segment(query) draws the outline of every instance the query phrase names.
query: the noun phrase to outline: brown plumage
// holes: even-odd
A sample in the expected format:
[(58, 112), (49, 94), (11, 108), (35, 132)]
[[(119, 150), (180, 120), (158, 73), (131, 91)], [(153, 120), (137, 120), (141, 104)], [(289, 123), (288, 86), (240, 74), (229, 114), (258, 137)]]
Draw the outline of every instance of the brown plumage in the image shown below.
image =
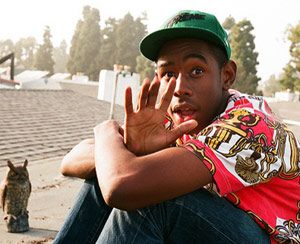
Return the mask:
[(7, 224), (7, 228), (8, 232), (23, 232), (29, 230), (28, 217), (27, 205), (31, 190), (31, 184), (29, 178), (29, 174), (27, 168), (28, 161), (25, 159), (23, 166), (14, 166), (11, 161), (7, 160), (7, 164), (9, 168), (7, 172), (6, 176), (3, 180), (0, 187), (1, 201), (1, 206), (4, 213), (4, 219)]

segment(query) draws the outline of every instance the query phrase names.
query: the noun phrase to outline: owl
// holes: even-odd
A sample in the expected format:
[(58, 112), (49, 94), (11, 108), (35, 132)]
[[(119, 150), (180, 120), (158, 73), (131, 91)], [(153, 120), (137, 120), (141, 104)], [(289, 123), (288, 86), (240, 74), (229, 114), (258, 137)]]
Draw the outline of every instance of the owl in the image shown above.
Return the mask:
[(14, 166), (11, 161), (8, 160), (7, 162), (8, 168), (9, 166), (6, 176), (3, 180), (0, 187), (1, 201), (1, 206), (4, 213), (4, 219), (7, 225), (7, 231), (15, 233), (20, 232), (24, 232), (29, 230), (28, 215), (27, 207), (28, 201), (31, 191), (31, 184), (29, 178), (29, 174), (27, 170), (28, 161), (25, 159), (23, 166)]

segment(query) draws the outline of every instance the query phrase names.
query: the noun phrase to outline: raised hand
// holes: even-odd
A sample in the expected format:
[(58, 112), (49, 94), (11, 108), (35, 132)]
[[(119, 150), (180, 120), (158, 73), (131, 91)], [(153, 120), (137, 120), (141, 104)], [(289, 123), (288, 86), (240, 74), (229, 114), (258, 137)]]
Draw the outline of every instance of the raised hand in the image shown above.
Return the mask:
[(187, 133), (197, 126), (197, 122), (193, 120), (188, 121), (176, 126), (176, 128), (169, 130), (166, 129), (164, 123), (167, 110), (172, 98), (176, 84), (176, 80), (174, 77), (170, 80), (166, 89), (162, 95), (160, 102), (156, 105), (160, 84), (160, 82), (156, 76), (152, 82), (147, 78), (141, 88), (138, 99), (137, 110), (133, 110), (131, 87), (128, 87), (125, 92), (125, 115), (124, 142), (129, 150), (137, 155), (144, 155), (158, 151), (168, 147), (178, 138), (184, 134)]

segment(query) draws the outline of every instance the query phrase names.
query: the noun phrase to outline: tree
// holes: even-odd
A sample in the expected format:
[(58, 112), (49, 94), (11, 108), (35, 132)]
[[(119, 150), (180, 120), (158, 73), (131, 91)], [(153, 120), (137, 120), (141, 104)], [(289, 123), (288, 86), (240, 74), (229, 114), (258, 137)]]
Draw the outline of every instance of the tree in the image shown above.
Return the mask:
[(144, 56), (140, 55), (138, 57), (137, 55), (136, 61), (137, 65), (135, 69), (138, 74), (139, 72), (141, 79), (141, 84), (145, 78), (150, 78), (151, 80), (153, 79), (155, 74), (155, 70), (154, 63), (151, 61), (145, 58)]
[(35, 55), (34, 62), (34, 67), (38, 69), (39, 70), (49, 71), (50, 72), (49, 75), (53, 74), (53, 68), (54, 64), (53, 55), (53, 46), (51, 40), (52, 35), (51, 37), (50, 27), (46, 25), (45, 30), (43, 36), (43, 44), (39, 46), (39, 47)]
[(259, 64), (257, 60), (258, 54), (255, 50), (254, 35), (250, 32), (254, 29), (250, 21), (246, 20), (243, 20), (236, 24), (232, 27), (231, 40), (232, 55), (232, 59), (236, 61), (238, 67), (236, 80), (233, 86), (233, 88), (245, 93), (253, 94), (256, 93), (256, 89), (260, 78), (257, 77), (257, 73), (256, 66)]
[(107, 69), (111, 70), (112, 69), (114, 64), (117, 63), (116, 54), (116, 38), (117, 20), (114, 18), (109, 18), (105, 23), (105, 27), (102, 31), (102, 38), (100, 52), (100, 65), (101, 69)]
[(53, 52), (53, 56), (55, 63), (54, 68), (54, 72), (56, 73), (60, 72), (61, 73), (65, 73), (66, 71), (66, 65), (68, 57), (67, 50), (67, 44), (65, 40), (63, 40), (60, 44), (60, 46), (55, 48), (54, 48)]
[(235, 20), (231, 15), (229, 16), (225, 19), (225, 20), (222, 25), (225, 30), (227, 31), (229, 43), (231, 40), (231, 34), (233, 26), (236, 24)]
[(147, 18), (144, 12), (141, 17), (138, 17), (135, 21), (129, 12), (121, 19), (117, 20), (113, 18), (109, 18), (105, 23), (105, 27), (102, 32), (103, 36), (102, 38), (100, 55), (101, 57), (101, 69), (112, 69), (113, 65), (117, 63), (122, 65), (126, 65), (130, 66), (132, 71), (135, 71), (136, 65), (137, 60), (136, 59), (139, 54), (139, 43), (141, 39), (146, 33), (146, 25), (143, 24), (143, 21)]
[(67, 62), (67, 70), (72, 74), (76, 74), (76, 72), (81, 72), (81, 69), (78, 62), (77, 61), (79, 58), (79, 54), (80, 44), (79, 39), (82, 26), (83, 22), (82, 20), (79, 20), (77, 23), (75, 31), (71, 41), (71, 45), (69, 54)]
[(71, 43), (70, 52), (67, 64), (68, 71), (73, 74), (80, 72), (90, 76), (90, 79), (97, 79), (99, 74), (100, 69), (112, 69), (114, 64), (129, 65), (132, 71), (135, 71), (136, 63), (136, 57), (139, 56), (139, 42), (146, 33), (146, 25), (142, 22), (147, 18), (145, 13), (140, 17), (135, 20), (128, 12), (122, 19), (109, 18), (105, 23), (105, 28), (101, 30), (98, 22), (100, 22), (99, 11), (86, 6), (83, 10), (83, 20), (78, 21)]
[(17, 66), (24, 69), (32, 69), (34, 66), (34, 56), (36, 51), (37, 45), (36, 39), (33, 37), (29, 37), (27, 38), (22, 38), (16, 43), (15, 48), (15, 56), (16, 66)]
[(294, 27), (290, 26), (287, 30), (288, 35), (288, 39), (291, 43), (289, 50), (291, 57), (290, 61), (288, 63), (284, 69), (284, 73), (283, 77), (280, 81), (280, 82), (285, 89), (289, 89), (292, 91), (300, 90), (300, 20), (298, 24), (298, 25)]
[(99, 56), (101, 35), (100, 34), (100, 24), (99, 26), (100, 17), (98, 9), (92, 8), (86, 6), (83, 11), (84, 19), (80, 35), (80, 45), (81, 43), (80, 49), (81, 65), (83, 68), (83, 72), (88, 75), (91, 80), (98, 80), (100, 68), (99, 65)]
[(145, 36), (146, 32), (146, 26), (141, 21), (145, 19), (145, 15), (134, 20), (131, 14), (127, 13), (124, 18), (119, 21), (116, 31), (116, 61), (121, 64), (131, 66), (132, 71), (135, 71), (136, 63), (136, 57), (139, 56), (139, 43), (141, 39)]
[[(8, 55), (14, 51), (14, 42), (13, 44), (12, 40), (8, 39), (6, 40), (0, 41), (0, 59)], [(4, 62), (6, 63), (0, 64), (2, 66), (9, 66), (9, 63)]]
[(67, 66), (70, 73), (74, 74), (78, 72), (82, 72), (86, 75), (88, 75), (90, 80), (98, 80), (99, 73), (100, 69), (100, 50), (101, 40), (100, 27), (99, 23), (100, 19), (99, 11), (96, 9), (86, 5), (83, 9), (83, 20), (79, 20), (74, 34), (72, 39), (69, 58)]
[(281, 85), (279, 79), (276, 79), (276, 77), (274, 74), (270, 76), (269, 79), (264, 82), (264, 92), (263, 90), (264, 96), (270, 97), (274, 97), (275, 93), (280, 91), (281, 89)]

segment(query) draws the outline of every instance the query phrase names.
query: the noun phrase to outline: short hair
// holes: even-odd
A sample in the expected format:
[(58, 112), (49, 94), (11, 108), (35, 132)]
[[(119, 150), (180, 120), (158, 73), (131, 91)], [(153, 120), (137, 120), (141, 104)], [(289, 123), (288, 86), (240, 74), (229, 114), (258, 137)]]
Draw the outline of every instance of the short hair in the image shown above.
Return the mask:
[(210, 53), (211, 53), (217, 62), (217, 63), (218, 64), (220, 71), (223, 67), (229, 60), (226, 53), (225, 49), (222, 46), (207, 42), (208, 44)]

